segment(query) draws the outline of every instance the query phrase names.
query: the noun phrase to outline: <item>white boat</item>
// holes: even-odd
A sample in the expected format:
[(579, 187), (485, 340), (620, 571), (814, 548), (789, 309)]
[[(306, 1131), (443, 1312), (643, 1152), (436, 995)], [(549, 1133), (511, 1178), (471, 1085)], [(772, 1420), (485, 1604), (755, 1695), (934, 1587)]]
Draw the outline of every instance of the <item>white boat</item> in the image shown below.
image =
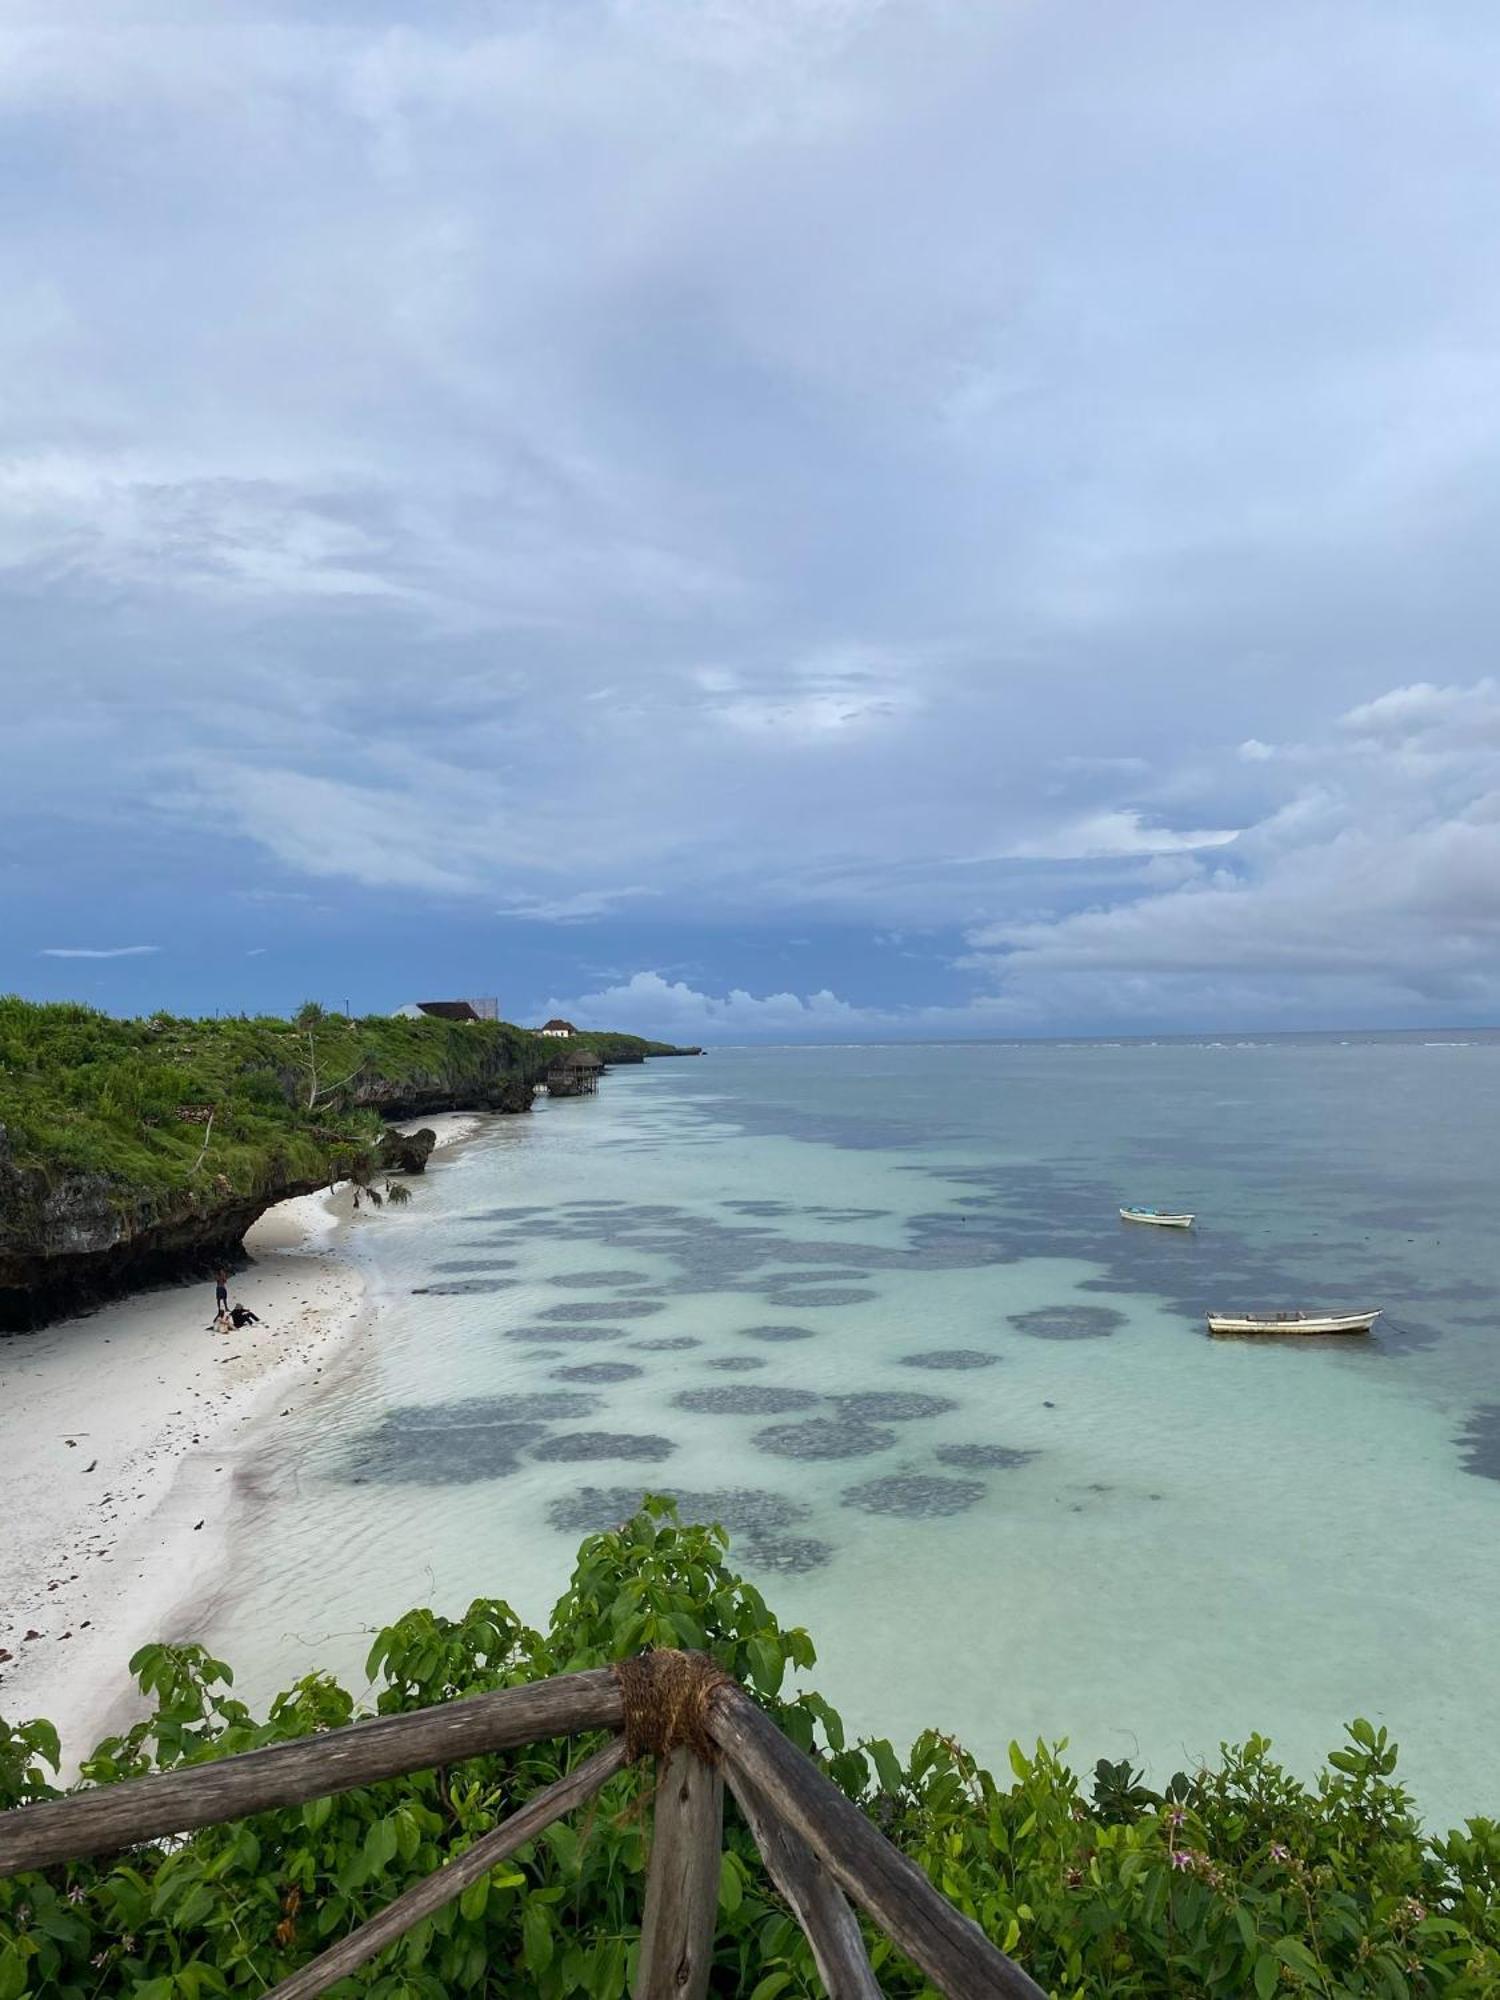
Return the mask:
[(1193, 1227), (1195, 1220), (1195, 1214), (1121, 1205), (1119, 1209), (1120, 1220), (1124, 1221), (1161, 1227), (1183, 1229)]
[(1319, 1314), (1300, 1311), (1289, 1311), (1255, 1315), (1232, 1315), (1209, 1313), (1206, 1320), (1212, 1334), (1246, 1335), (1261, 1334), (1290, 1335), (1320, 1335), (1366, 1333), (1381, 1313), (1377, 1310), (1343, 1314)]

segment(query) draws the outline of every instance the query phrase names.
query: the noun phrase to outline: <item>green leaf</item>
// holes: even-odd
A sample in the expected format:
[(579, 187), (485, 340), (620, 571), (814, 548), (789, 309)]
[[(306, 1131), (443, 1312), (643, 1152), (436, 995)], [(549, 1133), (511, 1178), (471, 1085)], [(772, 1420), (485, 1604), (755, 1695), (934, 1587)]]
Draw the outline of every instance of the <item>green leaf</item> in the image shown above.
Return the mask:
[(785, 1663), (780, 1650), (767, 1639), (757, 1634), (748, 1640), (747, 1645), (757, 1686), (772, 1697), (779, 1692), (784, 1677)]
[(388, 1818), (373, 1823), (368, 1829), (363, 1846), (363, 1854), (369, 1874), (375, 1874), (384, 1870), (397, 1853), (398, 1839), (396, 1828)]
[(889, 1794), (898, 1795), (904, 1790), (905, 1778), (901, 1766), (889, 1741), (885, 1739), (872, 1739), (865, 1746), (874, 1764), (882, 1789)]
[(200, 1922), (215, 1906), (214, 1892), (206, 1885), (201, 1883), (191, 1889), (173, 1914), (173, 1928), (186, 1929)]
[(743, 1884), (739, 1865), (733, 1853), (726, 1851), (721, 1854), (718, 1896), (719, 1907), (727, 1914), (731, 1915), (738, 1910), (743, 1899)]
[(469, 1885), (461, 1894), (459, 1901), (460, 1916), (467, 1922), (474, 1922), (483, 1916), (490, 1892), (490, 1880), (487, 1874)]
[(522, 1925), (523, 1939), (523, 1956), (528, 1971), (537, 1976), (545, 1972), (553, 1959), (555, 1942), (547, 1909), (534, 1901), (529, 1901), (523, 1913)]
[(1253, 1979), (1256, 1992), (1260, 2000), (1269, 2000), (1275, 1990), (1280, 1978), (1281, 1966), (1277, 1958), (1269, 1953), (1261, 1956), (1255, 1963)]
[(27, 1987), (27, 1972), (25, 1962), (15, 1944), (6, 1944), (0, 1952), (0, 2000), (20, 2000)]
[(1303, 1976), (1322, 1981), (1322, 1970), (1313, 1954), (1302, 1941), (1294, 1937), (1286, 1936), (1274, 1942), (1272, 1948), (1282, 1963)]
[(761, 1980), (753, 1990), (749, 2000), (775, 2000), (775, 1996), (781, 1994), (791, 1982), (791, 1975), (785, 1971), (775, 1971)]

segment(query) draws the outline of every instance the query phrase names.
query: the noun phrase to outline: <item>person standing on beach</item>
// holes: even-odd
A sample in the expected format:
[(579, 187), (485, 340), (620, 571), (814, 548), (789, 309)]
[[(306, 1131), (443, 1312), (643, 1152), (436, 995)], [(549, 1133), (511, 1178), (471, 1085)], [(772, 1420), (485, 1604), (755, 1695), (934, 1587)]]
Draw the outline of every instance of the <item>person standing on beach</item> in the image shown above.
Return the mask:
[(229, 1304), (227, 1283), (228, 1275), (226, 1268), (218, 1268), (215, 1272), (216, 1296), (216, 1317), (227, 1313)]

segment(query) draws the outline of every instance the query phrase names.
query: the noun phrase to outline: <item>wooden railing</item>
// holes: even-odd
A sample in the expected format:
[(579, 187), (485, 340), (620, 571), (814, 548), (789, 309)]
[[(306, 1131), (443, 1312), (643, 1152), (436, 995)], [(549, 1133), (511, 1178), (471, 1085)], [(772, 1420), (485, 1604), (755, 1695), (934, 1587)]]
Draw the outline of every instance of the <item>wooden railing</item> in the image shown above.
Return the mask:
[(313, 2000), (587, 1799), (636, 1757), (654, 1756), (659, 1770), (634, 2000), (703, 2000), (713, 1955), (726, 1780), (774, 1882), (804, 1932), (830, 2000), (880, 2000), (853, 1903), (951, 2000), (1041, 2000), (1041, 1989), (938, 1891), (711, 1660), (702, 1655), (660, 1651), (619, 1665), (475, 1696), (0, 1813), (0, 1876), (96, 1855), (479, 1755), (603, 1729), (616, 1732), (612, 1741), (268, 1993), (264, 2000)]

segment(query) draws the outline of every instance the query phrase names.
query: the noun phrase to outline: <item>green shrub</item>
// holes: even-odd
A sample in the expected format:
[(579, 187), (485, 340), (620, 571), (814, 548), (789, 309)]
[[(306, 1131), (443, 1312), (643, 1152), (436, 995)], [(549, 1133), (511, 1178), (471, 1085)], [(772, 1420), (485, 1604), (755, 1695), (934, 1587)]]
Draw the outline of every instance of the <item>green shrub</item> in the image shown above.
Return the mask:
[[(1482, 1819), (1439, 1842), (1420, 1833), (1384, 1733), (1358, 1721), (1312, 1787), (1284, 1773), (1259, 1738), (1157, 1795), (1124, 1766), (1100, 1765), (1090, 1799), (1056, 1748), (1013, 1749), (1003, 1785), (947, 1736), (925, 1733), (904, 1763), (884, 1740), (851, 1743), (827, 1702), (786, 1682), (815, 1661), (807, 1634), (781, 1626), (758, 1592), (727, 1567), (722, 1530), (680, 1524), (660, 1499), (614, 1532), (589, 1538), (545, 1634), (529, 1629), (501, 1602), (480, 1599), (458, 1620), (418, 1609), (377, 1635), (368, 1663), (382, 1714), (605, 1662), (653, 1645), (705, 1646), (956, 1903), (1054, 1994), (1076, 2000), (1137, 1996), (1446, 1996), (1460, 2000), (1500, 1994), (1500, 1828)], [(0, 1883), (0, 2000), (25, 1994), (170, 2000), (261, 1991), (435, 1867), (597, 1746), (597, 1737), (480, 1758), (130, 1853)], [(619, 2000), (630, 1988), (640, 1913), (651, 1774), (637, 1769), (613, 1780), (594, 1806), (555, 1827), (339, 1989), (391, 2000), (444, 2000), (452, 1994)], [(230, 1669), (193, 1646), (150, 1646), (130, 1664), (152, 1709), (129, 1733), (102, 1744), (84, 1768), (96, 1784), (336, 1727), (355, 1715), (353, 1698), (323, 1675), (300, 1680), (258, 1722), (232, 1694)], [(727, 1815), (714, 1993), (787, 2000), (821, 1992), (805, 1945), (764, 1875), (735, 1813)], [(47, 1724), (0, 1725), (0, 1804), (54, 1796), (42, 1767), (57, 1756)], [(919, 1975), (872, 1933), (871, 1952), (884, 1992), (911, 2000), (931, 1993)]]

